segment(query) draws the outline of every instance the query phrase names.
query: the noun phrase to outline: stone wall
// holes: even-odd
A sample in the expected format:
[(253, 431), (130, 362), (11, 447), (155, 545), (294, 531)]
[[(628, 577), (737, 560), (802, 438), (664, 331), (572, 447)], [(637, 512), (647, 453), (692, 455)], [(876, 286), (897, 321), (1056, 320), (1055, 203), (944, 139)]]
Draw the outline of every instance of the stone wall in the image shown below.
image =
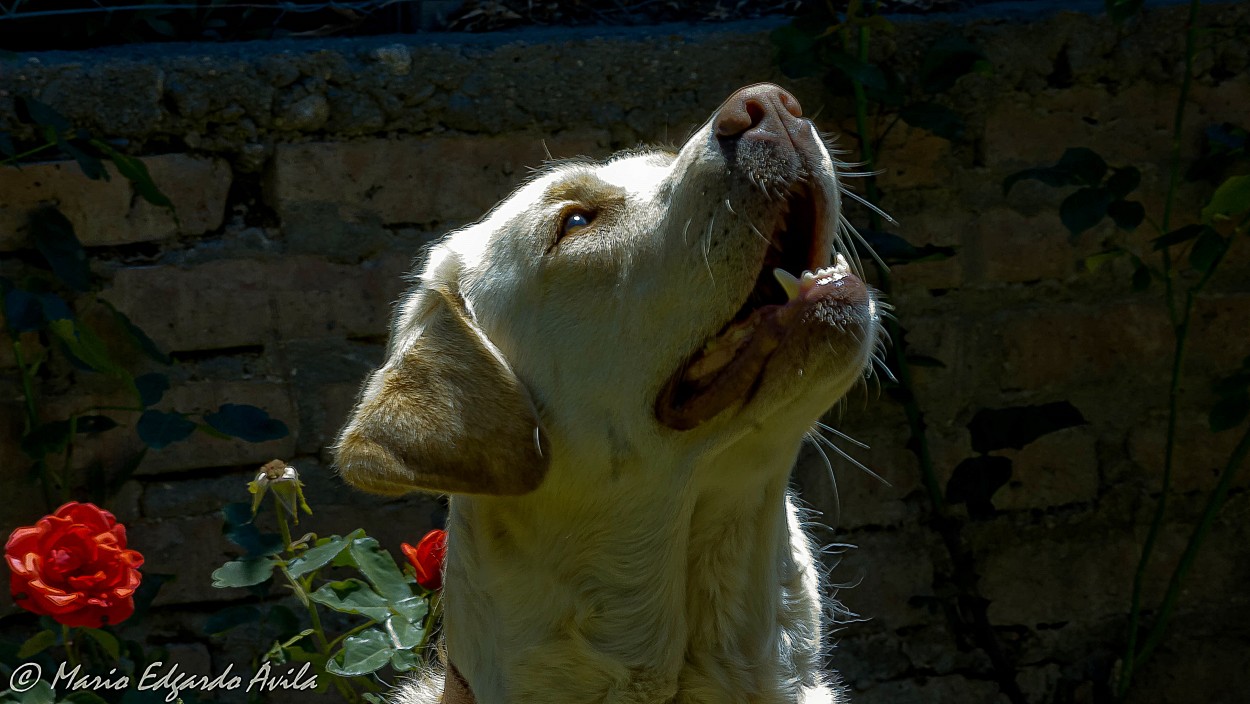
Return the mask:
[[(471, 36), (431, 35), (324, 41), (128, 47), (89, 53), (45, 53), (0, 63), (0, 129), (24, 134), (12, 110), (15, 96), (32, 96), (139, 156), (176, 207), (177, 219), (134, 196), (124, 178), (90, 182), (71, 161), (0, 169), (0, 273), (13, 276), (33, 261), (24, 222), (33, 206), (56, 202), (87, 247), (105, 300), (124, 312), (176, 359), (163, 409), (210, 410), (224, 402), (251, 403), (288, 423), (290, 437), (257, 444), (198, 435), (149, 456), (110, 502), (152, 571), (178, 574), (161, 592), (148, 635), (192, 664), (224, 659), (234, 645), (202, 637), (203, 619), (243, 593), (211, 588), (209, 572), (235, 552), (221, 536), (220, 504), (245, 499), (245, 483), (260, 463), (288, 458), (302, 471), (315, 512), (307, 529), (327, 534), (364, 526), (392, 549), (421, 535), (442, 511), (431, 497), (386, 501), (344, 490), (329, 470), (327, 451), (367, 371), (380, 362), (390, 310), (413, 260), (436, 235), (477, 218), (547, 156), (601, 155), (642, 142), (679, 142), (737, 86), (768, 79), (790, 86), (821, 128), (836, 133), (854, 126), (846, 97), (826, 93), (816, 81), (787, 81), (777, 70), (767, 22), (629, 31), (588, 29)], [(953, 574), (976, 575), (996, 634), (1030, 702), (1099, 702), (1123, 638), (1133, 572), (1160, 483), (1171, 339), (1159, 284), (1136, 293), (1122, 261), (1092, 272), (1081, 264), (1112, 234), (1107, 223), (1072, 240), (1057, 218), (1060, 191), (1026, 181), (1004, 197), (1001, 180), (1016, 170), (1051, 163), (1069, 146), (1092, 146), (1112, 163), (1142, 169), (1142, 203), (1157, 220), (1165, 184), (1172, 114), (1180, 84), (1183, 7), (1152, 8), (1138, 25), (1119, 29), (1103, 17), (1071, 13), (1018, 15), (1016, 6), (906, 22), (874, 45), (883, 58), (906, 69), (930, 40), (956, 31), (985, 49), (994, 71), (962, 78), (947, 101), (969, 120), (968, 137), (956, 144), (899, 123), (879, 155), (884, 205), (911, 244), (954, 248), (954, 257), (893, 267), (895, 309), (912, 351), (943, 363), (914, 370), (941, 486), (964, 461), (987, 457), (1012, 471), (989, 514), (962, 515), (961, 545), (974, 564), (957, 566), (934, 525), (901, 405), (870, 386), (856, 391), (830, 421), (872, 449), (845, 446), (889, 485), (834, 457), (837, 492), (817, 452), (805, 448), (795, 477), (804, 497), (835, 528), (818, 530), (822, 541), (855, 545), (828, 556), (840, 600), (867, 620), (844, 624), (831, 658), (861, 704), (1003, 702), (988, 657), (952, 619)], [(1143, 704), (1241, 701), (1250, 681), (1245, 665), (1250, 625), (1250, 497), (1244, 472), (1191, 575), (1170, 633), (1129, 700)], [(1186, 366), (1174, 492), (1145, 593), (1156, 603), (1234, 439), (1205, 429), (1213, 382), (1250, 355), (1250, 247), (1241, 242), (1198, 303)], [(1250, 107), (1250, 9), (1229, 4), (1204, 10), (1208, 19), (1234, 28), (1232, 39), (1200, 53), (1181, 154), (1194, 157), (1205, 125), (1244, 121)], [(42, 515), (42, 497), (23, 476), (21, 393), (11, 349), (0, 348), (0, 470), (4, 530)], [(978, 445), (978, 423), (1048, 403), (1082, 421), (1009, 448)], [(55, 367), (48, 372), (42, 405), (50, 416), (110, 402), (121, 392), (97, 376)], [(115, 431), (79, 442), (74, 464), (115, 463), (138, 448), (132, 433)], [(1196, 203), (1207, 191), (1186, 184), (1181, 203)]]

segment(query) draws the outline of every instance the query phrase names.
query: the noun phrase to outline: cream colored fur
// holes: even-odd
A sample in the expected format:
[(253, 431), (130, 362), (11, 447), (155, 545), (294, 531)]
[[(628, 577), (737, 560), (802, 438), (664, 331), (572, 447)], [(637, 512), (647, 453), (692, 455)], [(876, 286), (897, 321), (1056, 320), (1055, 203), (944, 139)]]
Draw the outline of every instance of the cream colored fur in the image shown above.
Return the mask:
[[(339, 469), (348, 481), (371, 489), (451, 491), (445, 588), (445, 652), (471, 686), (478, 704), (725, 704), (830, 704), (841, 701), (833, 678), (823, 674), (822, 607), (818, 565), (786, 486), (805, 431), (862, 375), (878, 335), (875, 303), (870, 296), (847, 335), (789, 339), (768, 364), (753, 398), (692, 430), (678, 431), (657, 424), (654, 407), (664, 381), (739, 308), (754, 284), (764, 250), (757, 232), (776, 219), (777, 199), (726, 173), (709, 123), (676, 154), (655, 150), (626, 154), (603, 163), (570, 162), (552, 166), (513, 194), (478, 223), (453, 233), (433, 248), (420, 278), (397, 312), (387, 364), (372, 377), (338, 446)], [(837, 228), (840, 208), (834, 163), (822, 148), (822, 160), (809, 176), (823, 193), (828, 227)], [(398, 695), (405, 704), (438, 702), (443, 675), (433, 671)], [(591, 226), (555, 241), (570, 207), (594, 212)], [(434, 406), (406, 379), (451, 379)], [(458, 451), (476, 459), (445, 466)]]

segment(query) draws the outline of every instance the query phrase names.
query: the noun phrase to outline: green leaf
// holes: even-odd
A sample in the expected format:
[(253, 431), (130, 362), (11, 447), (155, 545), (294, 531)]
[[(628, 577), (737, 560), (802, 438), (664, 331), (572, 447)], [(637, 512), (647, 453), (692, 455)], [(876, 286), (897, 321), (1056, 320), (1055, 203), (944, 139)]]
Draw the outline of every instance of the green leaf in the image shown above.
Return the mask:
[(99, 140), (92, 140), (92, 145), (99, 149), (111, 159), (120, 174), (131, 182), (137, 193), (151, 204), (173, 210), (173, 205), (169, 198), (159, 190), (153, 181), (144, 162), (137, 158), (128, 156), (119, 152), (111, 146)]
[(259, 621), (261, 617), (261, 612), (257, 607), (249, 605), (231, 606), (218, 611), (211, 615), (205, 622), (204, 630), (206, 634), (211, 635), (222, 633), (242, 625)]
[(1139, 170), (1133, 167), (1115, 168), (1112, 174), (1107, 180), (1106, 188), (1116, 199), (1124, 199), (1140, 185), (1141, 176)]
[(68, 132), (73, 128), (67, 118), (50, 106), (36, 99), (18, 95), (14, 100), (16, 115), (21, 121), (43, 127), (52, 128), (54, 134)]
[(25, 290), (13, 288), (11, 283), (6, 278), (3, 292), (3, 310), (7, 327), (12, 334), (42, 329), (44, 322), (43, 310), (39, 297)]
[(75, 233), (71, 222), (55, 207), (45, 207), (32, 212), (29, 221), (30, 236), (35, 246), (50, 266), (55, 276), (73, 290), (82, 292), (90, 289), (90, 270), (86, 253)]
[(832, 52), (826, 57), (829, 64), (835, 69), (850, 79), (859, 83), (869, 89), (879, 91), (886, 91), (889, 87), (886, 76), (879, 67), (862, 62), (855, 57), (845, 52)]
[(110, 417), (101, 415), (85, 415), (78, 418), (76, 424), (76, 432), (84, 434), (93, 434), (107, 431), (112, 429), (118, 427), (118, 423)]
[(1120, 23), (1125, 21), (1137, 15), (1140, 11), (1143, 4), (1143, 0), (1105, 0), (1105, 7), (1108, 14), (1115, 22)]
[(393, 651), (385, 634), (376, 629), (368, 629), (358, 634), (346, 638), (342, 649), (327, 661), (326, 668), (328, 672), (342, 676), (353, 677), (371, 673), (386, 665), (390, 661)]
[(1230, 123), (1222, 123), (1208, 126), (1204, 131), (1204, 144), (1203, 153), (1192, 162), (1186, 173), (1186, 179), (1193, 181), (1203, 180), (1215, 183), (1224, 172), (1247, 155), (1247, 148), (1250, 143), (1250, 134), (1245, 129)]
[(39, 653), (56, 644), (58, 640), (58, 634), (51, 630), (43, 630), (30, 638), (23, 643), (18, 651), (18, 657), (22, 659), (29, 658)]
[(46, 680), (39, 680), (29, 689), (21, 693), (17, 693), (17, 701), (21, 704), (55, 704), (55, 694), (51, 685)]
[(1250, 175), (1230, 177), (1222, 184), (1216, 190), (1207, 206), (1202, 209), (1202, 218), (1204, 223), (1211, 224), (1218, 221), (1237, 218), (1250, 212)]
[(912, 126), (929, 131), (938, 136), (953, 141), (963, 138), (965, 127), (964, 120), (957, 112), (939, 104), (930, 102), (914, 103), (906, 107), (899, 113), (901, 118)]
[(120, 646), (116, 637), (110, 633), (106, 631), (94, 628), (81, 628), (80, 631), (96, 642), (113, 661), (120, 659)]
[(111, 303), (103, 299), (96, 299), (111, 310), (116, 320), (121, 324), (123, 329), (137, 349), (155, 361), (168, 365), (172, 363), (171, 358), (141, 329), (132, 322), (125, 314), (113, 307)]
[(816, 75), (825, 69), (818, 59), (815, 50), (816, 39), (813, 35), (791, 25), (787, 25), (778, 28), (771, 33), (770, 38), (778, 50), (778, 64), (783, 74), (789, 78), (794, 79)]
[(391, 610), (396, 616), (415, 626), (419, 626), (423, 621), (429, 610), (428, 602), (424, 596), (415, 595), (405, 599), (390, 602)]
[(919, 72), (919, 83), (923, 90), (930, 93), (940, 93), (954, 86), (958, 79), (972, 72), (988, 73), (990, 65), (982, 50), (960, 35), (952, 35), (939, 40), (929, 47), (922, 57)]
[(389, 553), (381, 548), (376, 539), (368, 536), (351, 541), (350, 551), (362, 573), (377, 590), (381, 594), (386, 597), (388, 601), (395, 602), (410, 598), (413, 594), (411, 588)]
[(387, 601), (364, 582), (354, 577), (346, 580), (327, 583), (308, 596), (310, 599), (335, 611), (365, 616), (380, 622), (390, 617), (390, 611)]
[(66, 420), (58, 420), (44, 423), (33, 429), (21, 439), (21, 448), (23, 452), (33, 459), (40, 459), (50, 454), (58, 453), (64, 450), (70, 439), (70, 423)]
[(1211, 409), (1208, 419), (1211, 432), (1222, 432), (1240, 426), (1250, 414), (1250, 394), (1243, 390), (1238, 393), (1233, 393), (1220, 398)]
[(1102, 157), (1092, 150), (1084, 147), (1068, 148), (1054, 167), (1069, 173), (1075, 179), (1074, 183), (1090, 186), (1096, 186), (1100, 184), (1108, 168)]
[(178, 413), (158, 411), (149, 409), (142, 414), (136, 426), (136, 430), (140, 438), (145, 444), (154, 449), (162, 449), (173, 443), (186, 439), (195, 431), (196, 424)]
[(1160, 236), (1153, 240), (1153, 250), (1157, 251), (1167, 247), (1182, 243), (1196, 238), (1208, 229), (1206, 226), (1193, 224), (1182, 227)]
[(141, 402), (146, 408), (159, 403), (165, 392), (171, 387), (167, 376), (157, 373), (148, 373), (135, 378), (135, 385), (139, 393)]
[(136, 591), (134, 597), (135, 609), (134, 614), (127, 620), (131, 625), (141, 622), (146, 616), (151, 604), (165, 583), (176, 580), (176, 575), (150, 572), (144, 572), (141, 584)]
[[(420, 620), (410, 620), (397, 616), (392, 616), (385, 621), (383, 628), (392, 647), (398, 650), (408, 650), (415, 647), (421, 642), (424, 633), (420, 625)], [(420, 603), (424, 604), (423, 598)]]
[(266, 411), (251, 405), (233, 404), (223, 404), (217, 412), (205, 415), (204, 420), (213, 428), (225, 434), (251, 442), (261, 442), (287, 437), (289, 430), (282, 421), (271, 418)]
[(1197, 271), (1206, 274), (1222, 255), (1226, 246), (1225, 240), (1213, 230), (1207, 229), (1199, 236), (1190, 252), (1189, 263)]
[(1060, 206), (1060, 219), (1074, 238), (1096, 225), (1106, 216), (1110, 198), (1108, 193), (1100, 188), (1080, 188), (1063, 200)]
[(78, 324), (76, 320), (62, 319), (49, 322), (48, 328), (65, 346), (68, 351), (76, 358), (87, 365), (89, 369), (119, 378), (126, 378), (126, 372), (113, 361), (104, 343), (91, 328)]
[(252, 522), (254, 517), (250, 502), (233, 502), (227, 504), (222, 507), (222, 511), (223, 517), (227, 524), (233, 526), (239, 526), (248, 524)]
[(1105, 263), (1124, 255), (1127, 251), (1117, 248), (1097, 253), (1086, 258), (1084, 262), (1087, 271), (1093, 273)]
[(1144, 220), (1145, 214), (1144, 207), (1139, 202), (1120, 200), (1116, 200), (1109, 203), (1106, 210), (1107, 215), (1111, 217), (1116, 226), (1120, 229), (1128, 231), (1134, 230)]
[(263, 558), (245, 559), (228, 562), (215, 570), (212, 574), (213, 586), (218, 588), (233, 587), (246, 587), (262, 583), (270, 578), (277, 561), (267, 557)]
[(349, 542), (346, 538), (339, 536), (332, 536), (328, 542), (312, 548), (288, 563), (288, 572), (294, 577), (299, 577), (323, 567), (331, 562), (339, 553), (348, 548)]
[(87, 149), (82, 148), (75, 140), (58, 139), (57, 144), (60, 149), (74, 159), (78, 164), (83, 174), (93, 180), (110, 180), (110, 176), (99, 157), (90, 150), (89, 142)]
[(285, 545), (281, 536), (275, 533), (261, 533), (255, 524), (249, 523), (244, 525), (232, 526), (226, 526), (223, 531), (227, 538), (244, 549), (249, 557), (263, 557), (277, 554), (283, 550)]
[(419, 668), (424, 664), (422, 660), (416, 653), (411, 650), (395, 650), (391, 656), (390, 663), (393, 669), (397, 672), (407, 672)]

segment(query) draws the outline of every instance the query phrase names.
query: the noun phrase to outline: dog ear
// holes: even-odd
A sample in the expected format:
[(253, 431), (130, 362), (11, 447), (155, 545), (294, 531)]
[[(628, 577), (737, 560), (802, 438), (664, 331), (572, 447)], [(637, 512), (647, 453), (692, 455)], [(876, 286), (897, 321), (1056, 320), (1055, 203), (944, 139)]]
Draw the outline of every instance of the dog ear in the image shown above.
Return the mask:
[(419, 334), (395, 341), (386, 364), (372, 375), (336, 445), (336, 462), (340, 475), (353, 486), (376, 493), (398, 494), (416, 490), (444, 493), (519, 495), (536, 489), (545, 475), (548, 461), (542, 452), (538, 418), (528, 393), (496, 349), (471, 320), (458, 294), (439, 285), (421, 290), (415, 303)]

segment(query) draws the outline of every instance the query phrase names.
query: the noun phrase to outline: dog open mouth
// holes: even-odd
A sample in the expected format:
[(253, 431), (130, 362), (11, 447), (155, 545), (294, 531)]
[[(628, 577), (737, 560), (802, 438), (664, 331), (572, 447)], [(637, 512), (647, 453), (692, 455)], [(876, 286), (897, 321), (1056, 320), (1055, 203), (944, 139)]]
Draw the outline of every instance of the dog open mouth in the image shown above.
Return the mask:
[(825, 213), (826, 197), (806, 184), (791, 189), (780, 212), (755, 283), (744, 303), (716, 334), (712, 335), (672, 376), (657, 398), (656, 415), (662, 424), (680, 431), (694, 428), (739, 401), (749, 402), (757, 389), (768, 360), (795, 330), (811, 325), (842, 328), (853, 321), (852, 308), (867, 302), (867, 289), (841, 255), (833, 256), (832, 247), (834, 236)]

